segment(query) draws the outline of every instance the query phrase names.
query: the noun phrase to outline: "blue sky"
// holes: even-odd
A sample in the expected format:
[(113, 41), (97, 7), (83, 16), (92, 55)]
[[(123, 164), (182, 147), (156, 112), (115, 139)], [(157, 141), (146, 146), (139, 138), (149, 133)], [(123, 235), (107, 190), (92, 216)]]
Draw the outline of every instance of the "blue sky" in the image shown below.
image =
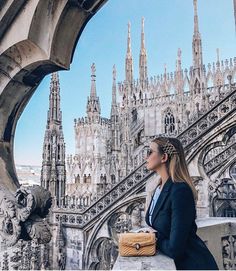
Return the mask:
[[(66, 154), (74, 154), (74, 118), (85, 116), (87, 97), (90, 92), (90, 67), (93, 61), (96, 65), (97, 85), (97, 94), (100, 100), (102, 117), (110, 117), (112, 90), (112, 65), (117, 64), (117, 82), (124, 80), (124, 71), (127, 40), (127, 23), (131, 21), (131, 30), (132, 50), (134, 61), (134, 77), (138, 77), (138, 61), (140, 46), (141, 20), (142, 15), (145, 19), (145, 36), (148, 59), (148, 75), (153, 76), (163, 73), (165, 63), (169, 72), (174, 72), (178, 47), (182, 49), (182, 68), (189, 68), (192, 63), (193, 8), (193, 0), (148, 0), (144, 1), (138, 0), (109, 0), (88, 23), (83, 32), (77, 45), (72, 63), (69, 71), (60, 71), (59, 75), (61, 88), (61, 104), (64, 134), (66, 146)], [(199, 26), (202, 38), (203, 50), (203, 59), (205, 64), (216, 60), (216, 48), (220, 48), (220, 59), (232, 58), (236, 56), (236, 45), (233, 9), (233, 0), (198, 0)], [(47, 75), (40, 85), (26, 107), (17, 124), (14, 146), (15, 164), (41, 165), (42, 149), (49, 102), (49, 93), (50, 75)]]

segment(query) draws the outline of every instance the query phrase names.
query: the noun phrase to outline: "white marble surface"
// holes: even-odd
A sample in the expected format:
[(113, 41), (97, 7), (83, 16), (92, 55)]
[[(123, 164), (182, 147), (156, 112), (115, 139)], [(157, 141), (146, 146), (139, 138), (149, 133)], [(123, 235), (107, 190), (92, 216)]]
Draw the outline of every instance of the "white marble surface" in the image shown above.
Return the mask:
[(167, 256), (162, 253), (162, 252), (158, 251), (155, 256), (149, 256), (143, 257), (145, 256), (139, 257), (123, 257), (119, 255), (112, 269), (113, 270), (176, 270), (174, 260)]
[(206, 218), (198, 218), (196, 219), (196, 223), (199, 228), (207, 226), (211, 226), (219, 224), (227, 223), (231, 222), (232, 223), (236, 223), (236, 218), (230, 217), (210, 217)]

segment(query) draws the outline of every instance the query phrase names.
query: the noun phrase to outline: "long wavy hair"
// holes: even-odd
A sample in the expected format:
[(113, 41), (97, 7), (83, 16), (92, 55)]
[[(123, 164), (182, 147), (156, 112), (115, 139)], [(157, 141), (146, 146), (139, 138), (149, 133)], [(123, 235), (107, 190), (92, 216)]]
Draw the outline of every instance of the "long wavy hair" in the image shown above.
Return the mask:
[(193, 193), (194, 198), (195, 202), (196, 203), (198, 199), (198, 194), (196, 189), (190, 176), (187, 164), (185, 157), (184, 150), (182, 144), (179, 139), (170, 137), (160, 137), (153, 138), (152, 142), (154, 142), (159, 145), (158, 146), (158, 151), (162, 154), (167, 153), (163, 150), (165, 149), (164, 147), (168, 141), (173, 145), (177, 152), (173, 152), (170, 156), (167, 152), (168, 158), (166, 165), (168, 174), (170, 175), (174, 183), (175, 182), (186, 182), (190, 187)]

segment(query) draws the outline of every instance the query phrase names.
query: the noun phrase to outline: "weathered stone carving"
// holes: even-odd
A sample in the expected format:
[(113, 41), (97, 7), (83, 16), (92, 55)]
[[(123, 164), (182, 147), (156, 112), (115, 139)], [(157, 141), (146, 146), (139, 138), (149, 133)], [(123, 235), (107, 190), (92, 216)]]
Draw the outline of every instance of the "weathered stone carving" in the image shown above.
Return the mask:
[[(0, 101), (1, 105), (0, 110), (1, 117), (0, 130), (0, 206), (1, 210), (0, 217), (0, 231), (1, 237), (5, 240), (8, 245), (14, 245), (19, 238), (30, 239), (37, 239), (38, 243), (50, 241), (50, 235), (49, 230), (44, 219), (50, 206), (50, 195), (36, 187), (24, 189), (19, 184), (14, 167), (13, 152), (13, 147), (14, 135), (17, 122), (28, 101), (45, 75), (60, 69), (69, 69), (75, 45), (86, 23), (106, 1), (102, 0), (89, 1), (85, 0), (81, 1), (22, 1), (14, 0), (9, 3), (5, 2), (1, 3), (0, 26), (1, 54), (0, 52)], [(21, 24), (25, 26), (21, 28)]]
[(217, 179), (209, 185), (210, 196), (209, 197), (210, 204), (212, 208), (212, 215), (214, 216), (231, 217), (235, 217), (236, 215), (236, 202), (235, 204), (236, 198), (236, 186), (234, 182), (231, 178), (224, 178), (220, 179)]
[(2, 213), (0, 217), (0, 233), (2, 237), (8, 245), (14, 245), (21, 238), (24, 240), (30, 240), (32, 239), (37, 240), (38, 243), (46, 243), (50, 241), (51, 235), (49, 227), (44, 219), (47, 215), (52, 204), (52, 200), (50, 192), (41, 187), (37, 185), (32, 186), (34, 187), (20, 187), (15, 193), (15, 195), (11, 194), (3, 188), (0, 189), (0, 197), (1, 199), (0, 206)]
[(236, 251), (235, 243), (236, 241), (236, 236), (234, 235), (230, 235), (223, 237), (221, 242), (222, 244), (222, 252), (223, 262), (223, 266), (225, 270), (234, 270), (236, 267), (236, 263), (234, 255), (235, 255)]

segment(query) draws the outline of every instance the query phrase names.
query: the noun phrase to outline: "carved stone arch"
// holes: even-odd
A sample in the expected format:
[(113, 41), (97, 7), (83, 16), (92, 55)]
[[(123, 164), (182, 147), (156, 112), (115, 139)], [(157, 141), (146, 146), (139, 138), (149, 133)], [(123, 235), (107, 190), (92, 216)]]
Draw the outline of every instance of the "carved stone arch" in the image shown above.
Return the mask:
[(203, 164), (207, 153), (213, 149), (217, 147), (222, 147), (226, 146), (231, 137), (236, 134), (236, 126), (233, 126), (228, 129), (223, 136), (222, 141), (216, 141), (211, 143), (207, 145), (206, 144), (204, 148), (201, 152), (198, 159), (198, 164)]
[(236, 182), (236, 163), (234, 163), (230, 166), (229, 170), (229, 174), (232, 179)]
[[(118, 255), (118, 237), (117, 232), (120, 233), (118, 232), (123, 232), (121, 227), (121, 231), (117, 227), (117, 222), (119, 223), (118, 219), (123, 216), (123, 218), (125, 217), (127, 223), (127, 227), (129, 227), (130, 217), (134, 208), (144, 203), (145, 199), (144, 198), (136, 197), (136, 200), (132, 199), (133, 200), (128, 200), (125, 204), (123, 203), (115, 208), (116, 209), (120, 209), (123, 204), (124, 206), (128, 204), (128, 207), (123, 211), (118, 210), (116, 211), (110, 211), (110, 216), (108, 215), (104, 218), (104, 222), (101, 223), (99, 227), (104, 223), (107, 223), (108, 233), (108, 237), (101, 237), (97, 239), (95, 239), (95, 237), (98, 233), (92, 238), (90, 239), (91, 245), (88, 246), (93, 249), (91, 249), (90, 250), (89, 256), (88, 253), (86, 257), (87, 260), (92, 257), (92, 258), (96, 258), (96, 255), (93, 253), (97, 253), (97, 249), (99, 249), (98, 244), (99, 241), (101, 245), (100, 239), (101, 240), (109, 239), (111, 244), (112, 244), (113, 256), (115, 260)], [(120, 220), (121, 224), (124, 225), (124, 220)], [(111, 262), (111, 259), (107, 259), (107, 262)], [(114, 228), (114, 225), (116, 229), (115, 231), (110, 228)]]
[(203, 149), (200, 153), (198, 157), (198, 161), (197, 163), (199, 172), (201, 176), (205, 176), (207, 178), (208, 176), (205, 170), (204, 164), (205, 166), (206, 157), (209, 153), (212, 150), (218, 147), (224, 146), (221, 141), (215, 141), (217, 142), (213, 142), (207, 145)]
[(200, 81), (198, 78), (197, 78), (196, 77), (194, 84), (194, 88), (193, 86), (194, 90), (193, 88), (194, 94), (196, 94), (200, 93), (201, 86)]
[[(107, 222), (108, 226), (108, 232), (109, 236), (107, 237), (100, 237), (92, 242), (91, 249), (89, 256), (90, 257), (86, 259), (89, 264), (89, 258), (97, 259), (97, 263), (99, 264), (99, 269), (110, 269), (112, 268), (105, 268), (103, 264), (114, 264), (115, 261), (118, 255), (118, 237), (116, 234), (114, 237), (114, 233), (115, 232), (111, 231), (111, 227), (113, 227), (119, 217), (124, 215), (128, 217), (128, 214), (124, 212), (114, 212)], [(94, 262), (92, 264), (94, 267)], [(90, 265), (89, 269), (91, 267), (91, 263)]]
[[(12, 12), (10, 21), (5, 20), (5, 26), (1, 27), (0, 82), (0, 112), (1, 116), (0, 127), (0, 157), (1, 203), (4, 196), (11, 204), (11, 208), (5, 207), (10, 210), (14, 216), (11, 216), (14, 229), (14, 233), (10, 236), (4, 233), (7, 242), (14, 246), (21, 234), (22, 227), (26, 226), (28, 222), (28, 217), (34, 217), (35, 211), (41, 208), (43, 198), (45, 214), (53, 202), (50, 193), (39, 186), (33, 188), (24, 193), (20, 187), (15, 168), (13, 155), (14, 137), (17, 122), (22, 112), (39, 84), (45, 75), (58, 70), (69, 69), (75, 47), (79, 37), (82, 32), (84, 27), (89, 20), (107, 0), (81, 1), (66, 1), (48, 0), (22, 1), (22, 4), (16, 4), (17, 0), (12, 0), (11, 7), (16, 5), (17, 11)], [(37, 218), (34, 225), (39, 233), (33, 230), (30, 237), (25, 233), (24, 238), (34, 238), (34, 234), (40, 237), (40, 242), (45, 243), (49, 242), (51, 237), (46, 224), (43, 220), (44, 214)], [(22, 193), (27, 196), (27, 206), (20, 206), (20, 203), (16, 203), (16, 198)], [(7, 16), (10, 12), (7, 5), (4, 0), (3, 16)], [(40, 223), (40, 227), (36, 226)]]
[[(63, 19), (63, 13), (67, 12), (68, 7), (66, 2), (59, 2), (47, 0), (40, 0), (37, 5), (37, 7), (34, 11), (33, 17), (30, 26), (29, 31), (28, 38), (36, 44), (38, 44), (44, 51), (48, 53), (48, 57), (50, 56), (50, 52), (53, 45), (53, 36), (57, 33), (56, 29), (61, 22), (59, 21)], [(50, 24), (50, 30), (48, 27)]]
[[(17, 121), (30, 98), (45, 75), (60, 69), (68, 69), (70, 64), (77, 41), (84, 27), (89, 20), (106, 1), (100, 0), (90, 2), (84, 1), (79, 5), (74, 5), (72, 1), (61, 1), (38, 0), (34, 1), (27, 1), (24, 6), (24, 12), (20, 12), (16, 14), (18, 20), (13, 20), (10, 27), (7, 30), (7, 39), (4, 33), (1, 37), (1, 44), (2, 48), (0, 58), (1, 81), (0, 92), (1, 108), (0, 112), (3, 118), (1, 118), (0, 133), (1, 137), (0, 152), (1, 159), (0, 166), (2, 170), (0, 172), (1, 184), (12, 192), (19, 188), (19, 183), (15, 171), (13, 155), (13, 143), (15, 130)], [(48, 12), (53, 15), (54, 20), (51, 24), (43, 24), (43, 20), (49, 15)], [(16, 35), (19, 27), (24, 23), (24, 27), (21, 31), (21, 35)], [(48, 32), (51, 38), (45, 42), (44, 38)], [(39, 25), (42, 31), (36, 31)], [(50, 25), (54, 27), (49, 29)]]
[(98, 266), (99, 264), (99, 262), (92, 262), (89, 267), (88, 269), (91, 270), (99, 270)]
[(206, 160), (206, 159), (209, 154), (211, 155), (212, 150), (214, 154), (216, 152), (218, 152), (215, 150), (219, 150), (223, 148), (224, 146), (225, 148), (225, 144), (222, 143), (222, 142), (216, 141), (218, 142), (214, 142), (210, 144), (209, 149), (208, 147), (206, 151), (205, 149), (203, 160), (202, 160), (204, 164)]
[(127, 205), (131, 204), (131, 203), (141, 199), (145, 199), (145, 196), (143, 195), (137, 195), (122, 201), (121, 200), (120, 204), (116, 205), (111, 209), (102, 217), (100, 218), (99, 223), (98, 223), (93, 227), (92, 231), (89, 235), (88, 242), (87, 240), (87, 245), (85, 251), (85, 265), (88, 266), (89, 262), (88, 262), (89, 260), (92, 246), (95, 239), (98, 234), (99, 231), (102, 227), (109, 219), (114, 213), (119, 213), (121, 208), (122, 208)]
[(236, 134), (236, 125), (232, 127), (225, 133), (225, 135), (223, 136), (222, 143), (223, 141), (226, 145), (227, 143), (230, 139), (232, 136)]
[(118, 256), (115, 249), (114, 249), (116, 245), (114, 243), (112, 239), (107, 237), (100, 237), (95, 241), (93, 246), (92, 248), (91, 255), (94, 260), (97, 259), (97, 261), (94, 261), (90, 264), (89, 269), (92, 270), (110, 270), (112, 265)]
[(209, 135), (209, 133), (206, 137), (202, 137), (202, 140), (200, 145), (196, 144), (193, 148), (186, 153), (186, 158), (188, 163), (190, 163), (194, 157), (196, 157), (198, 153), (201, 153), (207, 145), (215, 138), (219, 135), (226, 132), (228, 130), (235, 126), (234, 122), (231, 118), (230, 120), (220, 125), (222, 126), (214, 131), (213, 133)]
[(232, 157), (234, 158), (228, 161), (221, 167), (219, 172), (218, 173), (217, 178), (221, 178), (221, 177), (225, 172), (229, 173), (229, 171), (228, 171), (232, 165), (236, 163), (236, 157)]
[[(115, 223), (119, 222), (120, 217), (125, 218), (128, 220), (129, 216), (129, 214), (127, 212), (123, 211), (118, 211), (120, 212), (116, 212), (113, 214), (111, 216), (108, 220), (107, 222), (108, 230), (109, 237), (113, 238), (116, 241), (114, 242), (118, 242), (118, 237), (116, 231), (113, 231), (113, 227), (118, 225), (115, 225)], [(120, 232), (122, 231), (119, 231), (119, 228), (117, 228), (117, 231)]]
[(97, 251), (97, 250), (99, 246), (103, 241), (107, 239), (107, 237), (99, 237), (93, 244), (93, 246), (91, 250), (91, 257), (94, 258), (96, 257)]
[(126, 209), (126, 214), (127, 212), (130, 216), (131, 221), (131, 225), (129, 225), (133, 228), (138, 228), (142, 227), (142, 212), (143, 212), (145, 208), (144, 203), (145, 205), (145, 201), (142, 198), (141, 200), (137, 200), (137, 201), (130, 204)]

